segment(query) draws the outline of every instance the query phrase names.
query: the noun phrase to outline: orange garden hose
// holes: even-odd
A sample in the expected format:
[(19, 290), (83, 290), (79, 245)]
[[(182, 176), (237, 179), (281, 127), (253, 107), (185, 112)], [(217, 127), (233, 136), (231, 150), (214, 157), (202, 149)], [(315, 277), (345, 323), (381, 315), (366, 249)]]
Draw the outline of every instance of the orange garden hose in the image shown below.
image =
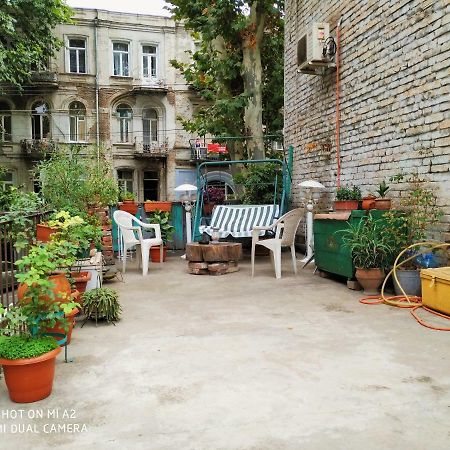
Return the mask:
[(340, 186), (341, 169), (340, 148), (340, 89), (340, 50), (340, 38), (341, 18), (337, 24), (336, 35), (336, 131), (335, 129), (336, 137), (336, 148), (337, 170), (337, 178), (336, 183), (338, 189)]
[[(410, 246), (403, 250), (397, 257), (391, 270), (385, 278), (381, 290), (381, 295), (367, 296), (360, 299), (360, 303), (370, 305), (386, 304), (392, 306), (400, 308), (411, 309), (411, 313), (417, 322), (423, 326), (433, 330), (444, 331), (450, 331), (450, 328), (436, 326), (424, 321), (416, 312), (421, 308), (434, 315), (450, 321), (450, 316), (435, 311), (423, 305), (421, 297), (413, 296), (408, 296), (399, 282), (396, 273), (397, 268), (405, 264), (420, 255), (436, 249), (450, 247), (450, 244), (445, 244), (433, 242), (421, 242)], [(398, 285), (404, 295), (386, 297), (384, 291), (387, 281), (391, 275)], [(399, 261), (403, 254), (414, 247), (428, 247), (400, 262)]]

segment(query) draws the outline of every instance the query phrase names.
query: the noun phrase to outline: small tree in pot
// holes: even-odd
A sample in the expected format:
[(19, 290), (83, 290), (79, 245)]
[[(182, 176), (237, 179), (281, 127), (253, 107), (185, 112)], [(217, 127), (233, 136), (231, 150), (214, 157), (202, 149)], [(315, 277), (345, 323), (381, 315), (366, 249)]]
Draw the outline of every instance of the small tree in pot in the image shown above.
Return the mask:
[(359, 201), (361, 201), (362, 195), (359, 187), (352, 187), (342, 186), (336, 189), (336, 199), (334, 203), (334, 210), (346, 210), (344, 211), (354, 210), (358, 209)]
[(358, 281), (363, 287), (366, 293), (376, 292), (384, 279), (385, 274), (384, 270), (390, 265), (393, 248), (391, 243), (391, 239), (387, 231), (386, 224), (381, 220), (375, 220), (370, 214), (355, 224), (350, 223), (347, 229), (339, 231), (342, 235), (342, 239), (345, 246), (351, 251), (356, 271), (356, 277)]

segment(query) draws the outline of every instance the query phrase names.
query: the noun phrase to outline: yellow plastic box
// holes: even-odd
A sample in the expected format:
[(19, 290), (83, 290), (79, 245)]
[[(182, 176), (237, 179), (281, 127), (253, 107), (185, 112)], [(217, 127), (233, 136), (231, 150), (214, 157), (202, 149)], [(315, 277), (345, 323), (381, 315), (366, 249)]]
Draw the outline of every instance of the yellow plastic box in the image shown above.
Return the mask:
[(422, 289), (422, 301), (423, 305), (448, 315), (450, 315), (450, 267), (440, 267), (442, 268), (430, 269), (422, 269), (420, 273)]

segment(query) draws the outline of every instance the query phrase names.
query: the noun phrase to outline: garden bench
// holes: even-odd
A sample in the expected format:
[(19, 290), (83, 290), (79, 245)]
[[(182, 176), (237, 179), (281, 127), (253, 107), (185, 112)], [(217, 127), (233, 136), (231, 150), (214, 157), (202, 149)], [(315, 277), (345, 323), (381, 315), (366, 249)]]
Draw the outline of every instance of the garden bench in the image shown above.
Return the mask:
[[(279, 214), (279, 205), (216, 205), (213, 210), (211, 221), (209, 225), (201, 225), (199, 228), (200, 233), (206, 233), (211, 236), (214, 229), (218, 229), (220, 238), (225, 238), (230, 235), (236, 238), (245, 238), (252, 237), (252, 229), (255, 227), (266, 227), (272, 224)], [(260, 235), (264, 235), (265, 231), (261, 230)]]

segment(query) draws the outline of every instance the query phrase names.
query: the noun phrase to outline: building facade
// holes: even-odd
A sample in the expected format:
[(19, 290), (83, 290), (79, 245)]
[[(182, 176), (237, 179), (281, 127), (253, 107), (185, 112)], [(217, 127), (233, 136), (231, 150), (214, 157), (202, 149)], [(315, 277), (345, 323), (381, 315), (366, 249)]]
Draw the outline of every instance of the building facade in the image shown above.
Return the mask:
[(34, 74), (32, 80), (20, 95), (8, 87), (0, 101), (0, 164), (8, 169), (2, 183), (24, 185), (29, 189), (33, 188), (33, 168), (37, 160), (47, 151), (66, 144), (99, 145), (112, 150), (115, 174), (121, 187), (136, 194), (139, 201), (173, 199), (175, 185), (192, 180), (194, 171), (189, 144), (191, 136), (183, 130), (179, 117), (188, 118), (192, 115), (195, 96), (186, 84), (183, 77), (169, 62), (173, 59), (187, 61), (187, 51), (194, 49), (194, 42), (181, 24), (165, 17), (132, 14), (86, 9), (75, 9), (74, 24), (59, 25), (54, 34), (65, 43), (49, 65), (48, 71)]
[[(401, 172), (408, 175), (416, 171), (436, 189), (438, 200), (444, 211), (444, 226), (448, 231), (450, 220), (450, 7), (449, 1), (397, 0), (360, 1), (288, 0), (286, 4), (285, 57), (285, 144), (295, 147), (293, 182), (294, 203), (300, 203), (301, 195), (297, 183), (311, 178), (320, 181), (328, 188), (324, 198), (324, 207), (330, 206), (334, 195), (337, 176), (336, 133), (336, 115), (340, 113), (340, 145), (341, 185), (358, 185), (364, 193), (375, 191), (379, 183)], [(314, 22), (329, 22), (332, 36), (336, 37), (336, 25), (341, 18), (339, 112), (336, 107), (336, 71), (331, 71), (323, 76), (302, 74), (297, 71), (297, 43)], [(391, 184), (391, 197), (400, 197), (407, 184)]]

